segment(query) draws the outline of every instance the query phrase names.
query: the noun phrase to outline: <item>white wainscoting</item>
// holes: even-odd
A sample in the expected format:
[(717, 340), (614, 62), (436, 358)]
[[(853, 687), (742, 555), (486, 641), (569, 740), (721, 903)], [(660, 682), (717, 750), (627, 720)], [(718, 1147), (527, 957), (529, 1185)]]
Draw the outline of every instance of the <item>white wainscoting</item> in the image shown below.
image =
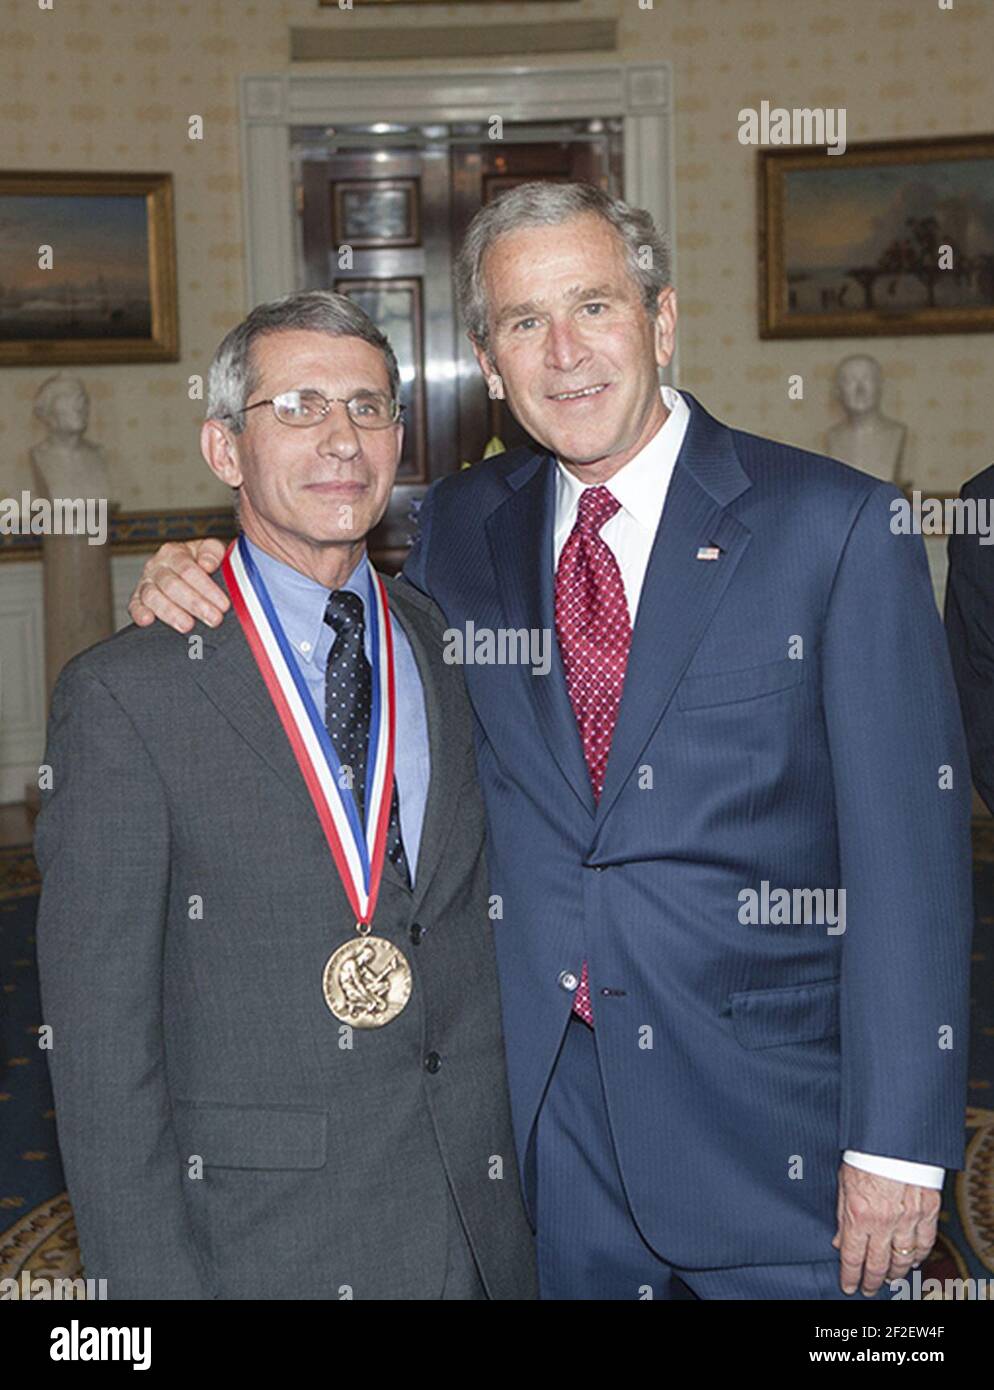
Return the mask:
[[(0, 563), (0, 804), (23, 801), (26, 782), (36, 782), (45, 744), (46, 701), (45, 697), (42, 563), (39, 559)], [(112, 578), (116, 627), (122, 627), (129, 621), (126, 605), (146, 557), (142, 554), (124, 554), (112, 558)]]
[(933, 587), (940, 613), (944, 611), (945, 595), (948, 572), (948, 541), (946, 537), (932, 537), (924, 541)]

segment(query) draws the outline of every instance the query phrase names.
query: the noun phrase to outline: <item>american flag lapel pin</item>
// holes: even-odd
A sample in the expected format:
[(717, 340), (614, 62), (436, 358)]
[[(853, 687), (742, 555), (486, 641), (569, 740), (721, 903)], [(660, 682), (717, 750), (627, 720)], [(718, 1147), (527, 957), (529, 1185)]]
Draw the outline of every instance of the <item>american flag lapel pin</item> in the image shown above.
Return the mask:
[(719, 559), (722, 553), (720, 547), (712, 545), (699, 547), (696, 554), (696, 559), (700, 561), (715, 561)]

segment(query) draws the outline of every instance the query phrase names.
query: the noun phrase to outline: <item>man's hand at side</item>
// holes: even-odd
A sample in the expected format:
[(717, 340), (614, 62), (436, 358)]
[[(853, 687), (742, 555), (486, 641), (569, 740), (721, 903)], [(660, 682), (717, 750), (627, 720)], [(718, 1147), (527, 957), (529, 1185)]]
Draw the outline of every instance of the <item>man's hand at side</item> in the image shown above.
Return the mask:
[(148, 626), (157, 618), (182, 633), (189, 633), (194, 625), (193, 619), (197, 617), (212, 627), (218, 627), (230, 605), (227, 594), (207, 576), (219, 568), (226, 550), (225, 543), (213, 537), (183, 542), (166, 542), (146, 561), (141, 576), (129, 601), (128, 610), (135, 625)]
[(941, 1199), (941, 1190), (896, 1181), (843, 1163), (840, 1167), (837, 1208), (838, 1229), (832, 1243), (840, 1252), (840, 1284), (846, 1294), (854, 1293), (858, 1286), (867, 1297), (877, 1292), (885, 1279), (889, 1282), (904, 1277), (913, 1265), (921, 1264), (927, 1256), (936, 1238)]

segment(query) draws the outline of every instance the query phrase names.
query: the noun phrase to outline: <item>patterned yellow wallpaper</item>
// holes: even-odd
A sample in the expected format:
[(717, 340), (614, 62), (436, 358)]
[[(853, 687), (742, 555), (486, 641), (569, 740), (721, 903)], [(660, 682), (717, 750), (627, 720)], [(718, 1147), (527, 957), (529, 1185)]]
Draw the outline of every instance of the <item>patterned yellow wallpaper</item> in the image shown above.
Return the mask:
[[(989, 385), (994, 365), (994, 338), (982, 334), (761, 342), (757, 336), (756, 149), (738, 143), (737, 111), (767, 101), (783, 107), (846, 107), (849, 142), (994, 131), (994, 8), (984, 0), (953, 0), (953, 10), (941, 10), (936, 0), (697, 0), (659, 5), (651, 12), (623, 2), (620, 22), (625, 53), (667, 57), (675, 66), (678, 284), (682, 307), (681, 382), (725, 421), (806, 447), (824, 450), (824, 430), (843, 417), (831, 398), (835, 366), (844, 355), (867, 350), (880, 360), (886, 374), (882, 409), (910, 426), (903, 470), (918, 485), (948, 491), (994, 460), (994, 396)], [(787, 377), (796, 371), (804, 376), (805, 400), (788, 400)]]
[[(952, 487), (993, 460), (994, 396), (987, 384), (994, 362), (994, 344), (988, 335), (760, 342), (757, 332), (755, 150), (737, 143), (737, 112), (766, 99), (782, 106), (846, 106), (849, 141), (985, 131), (994, 127), (994, 9), (984, 0), (953, 0), (951, 11), (932, 0), (654, 0), (651, 10), (632, 0), (580, 0), (575, 4), (368, 6), (357, 0), (352, 13), (319, 8), (315, 0), (55, 0), (44, 11), (32, 0), (0, 0), (0, 129), (5, 168), (168, 170), (175, 180), (181, 348), (180, 363), (67, 368), (84, 379), (93, 400), (91, 436), (106, 447), (117, 499), (127, 509), (206, 505), (226, 499), (200, 460), (195, 437), (203, 408), (186, 397), (187, 377), (205, 369), (215, 344), (244, 309), (237, 104), (238, 74), (276, 70), (286, 65), (290, 25), (412, 26), (550, 19), (567, 27), (575, 18), (618, 18), (622, 59), (673, 61), (677, 96), (676, 219), (681, 307), (681, 380), (721, 419), (816, 449), (839, 414), (831, 399), (831, 375), (840, 356), (865, 348), (882, 360), (886, 378), (883, 408), (912, 427), (905, 467), (920, 486)], [(30, 486), (27, 451), (40, 433), (31, 420), (31, 399), (47, 372), (33, 367), (0, 370), (0, 493)], [(186, 122), (192, 113), (204, 116), (206, 139), (189, 141)], [(805, 400), (788, 400), (787, 376), (804, 374)]]

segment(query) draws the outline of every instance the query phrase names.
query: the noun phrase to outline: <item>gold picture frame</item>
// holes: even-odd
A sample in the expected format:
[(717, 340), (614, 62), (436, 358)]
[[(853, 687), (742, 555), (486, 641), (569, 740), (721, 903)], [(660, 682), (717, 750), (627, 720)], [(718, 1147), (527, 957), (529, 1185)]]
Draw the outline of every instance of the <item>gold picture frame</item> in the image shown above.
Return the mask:
[(0, 244), (0, 364), (32, 366), (178, 361), (179, 345), (173, 187), (171, 174), (35, 172), (0, 172), (0, 222), (5, 232)]
[(984, 208), (994, 199), (994, 135), (851, 144), (840, 156), (812, 149), (762, 149), (758, 157), (759, 331), (762, 339), (979, 332), (994, 332), (994, 234)]
[[(440, 0), (363, 0), (364, 4), (382, 5), (393, 4), (422, 5), (438, 4)], [(318, 0), (319, 7), (336, 8), (341, 8), (338, 0)], [(444, 0), (444, 3), (449, 3), (457, 5), (478, 4), (480, 0)], [(487, 0), (487, 3), (514, 3), (516, 0)], [(578, 0), (553, 0), (558, 3), (578, 3)], [(543, 0), (525, 0), (525, 3), (541, 3)]]

